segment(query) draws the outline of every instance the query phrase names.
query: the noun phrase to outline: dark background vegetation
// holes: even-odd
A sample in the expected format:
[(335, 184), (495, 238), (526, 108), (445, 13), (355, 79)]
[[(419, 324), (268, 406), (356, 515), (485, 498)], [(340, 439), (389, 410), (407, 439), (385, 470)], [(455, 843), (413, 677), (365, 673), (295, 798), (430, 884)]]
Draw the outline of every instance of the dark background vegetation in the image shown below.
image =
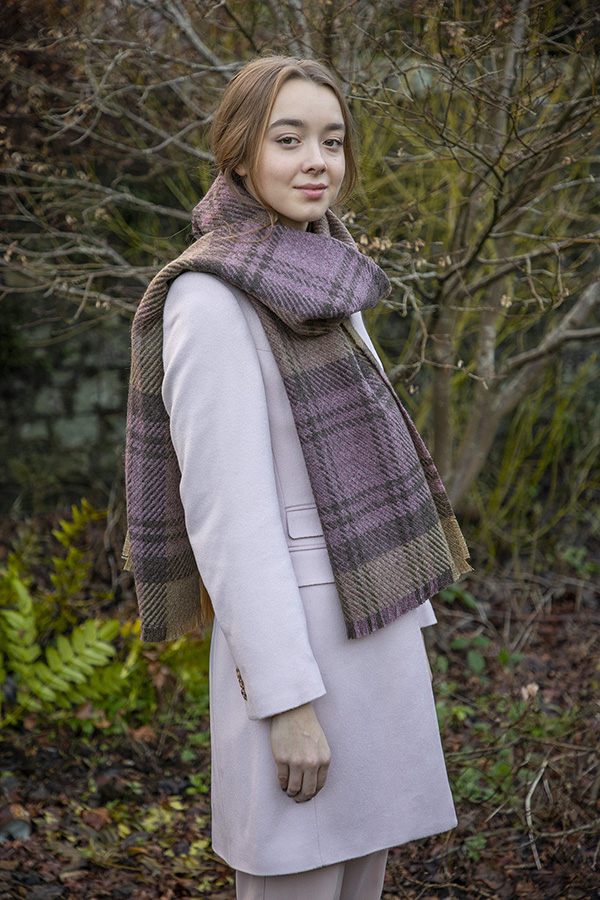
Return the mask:
[(599, 87), (600, 16), (594, 2), (405, 2), (350, 0), (259, 2), (191, 0), (7, 1), (2, 14), (0, 69), (0, 405), (4, 422), (0, 442), (0, 665), (3, 741), (0, 760), (0, 897), (232, 898), (231, 873), (210, 852), (207, 636), (161, 645), (140, 644), (133, 585), (117, 564), (124, 528), (122, 450), (129, 322), (151, 273), (190, 242), (189, 211), (212, 181), (206, 129), (229, 77), (258, 52), (280, 52), (321, 58), (337, 71), (359, 125), (361, 185), (341, 213), (363, 251), (385, 267), (395, 290), (367, 320), (394, 384), (432, 449), (474, 552), (474, 576), (435, 599), (440, 624), (428, 634), (440, 723), (461, 824), (454, 832), (393, 851), (386, 881), (387, 898), (598, 898), (600, 885), (598, 595), (600, 564), (598, 355), (600, 287), (598, 276), (600, 141)]

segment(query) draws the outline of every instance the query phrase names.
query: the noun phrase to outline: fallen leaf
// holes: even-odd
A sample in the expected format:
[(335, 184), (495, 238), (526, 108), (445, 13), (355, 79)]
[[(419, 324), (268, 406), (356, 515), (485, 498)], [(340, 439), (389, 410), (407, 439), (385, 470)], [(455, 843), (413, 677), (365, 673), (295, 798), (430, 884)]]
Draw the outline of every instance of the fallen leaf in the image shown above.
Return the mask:
[(95, 725), (100, 728), (104, 728), (109, 727), (111, 723), (107, 719), (102, 711), (95, 709), (91, 701), (88, 701), (79, 707), (76, 713), (76, 718), (83, 721), (88, 720), (93, 720)]
[(488, 887), (496, 891), (500, 889), (504, 884), (506, 880), (504, 873), (486, 865), (480, 865), (476, 870), (476, 875), (479, 880), (484, 882)]
[(148, 725), (145, 725), (131, 731), (131, 735), (135, 740), (151, 744), (155, 744), (157, 741), (157, 737), (156, 733), (152, 727)]
[(535, 698), (539, 691), (539, 686), (536, 682), (531, 682), (526, 685), (521, 687), (520, 691), (522, 699), (527, 702), (527, 701)]
[(12, 871), (17, 868), (21, 863), (17, 860), (0, 860), (0, 870), (8, 871)]
[(94, 717), (94, 711), (92, 701), (88, 701), (79, 707), (76, 713), (76, 718), (80, 720), (86, 720), (90, 719)]
[(61, 882), (71, 881), (75, 881), (87, 876), (90, 873), (85, 869), (78, 869), (74, 870), (66, 870), (60, 873), (58, 877)]
[(99, 831), (111, 821), (110, 811), (105, 807), (99, 807), (95, 809), (86, 809), (82, 811), (81, 818), (85, 824)]

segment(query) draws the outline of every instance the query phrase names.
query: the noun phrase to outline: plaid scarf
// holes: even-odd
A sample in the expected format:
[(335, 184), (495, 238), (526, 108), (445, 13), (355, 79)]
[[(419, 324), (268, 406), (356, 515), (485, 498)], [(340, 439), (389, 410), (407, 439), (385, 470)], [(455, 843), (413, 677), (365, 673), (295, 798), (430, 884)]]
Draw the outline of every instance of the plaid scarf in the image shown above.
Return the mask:
[(177, 638), (201, 623), (199, 574), (187, 534), (179, 492), (180, 472), (170, 436), (169, 419), (161, 397), (164, 302), (172, 280), (189, 270), (212, 273), (244, 291), (259, 316), (271, 346), (287, 392), (302, 447), (349, 636), (354, 639), (379, 629), (420, 604), (468, 571), (468, 551), (432, 459), (393, 388), (347, 318), (356, 311), (375, 306), (390, 290), (385, 273), (358, 249), (344, 225), (329, 211), (306, 232), (271, 223), (268, 213), (249, 198), (235, 195), (220, 175), (192, 215), (196, 241), (155, 276), (140, 303), (132, 326), (132, 361), (127, 423), (126, 476), (129, 535), (124, 552), (135, 576), (144, 640), (155, 641)]

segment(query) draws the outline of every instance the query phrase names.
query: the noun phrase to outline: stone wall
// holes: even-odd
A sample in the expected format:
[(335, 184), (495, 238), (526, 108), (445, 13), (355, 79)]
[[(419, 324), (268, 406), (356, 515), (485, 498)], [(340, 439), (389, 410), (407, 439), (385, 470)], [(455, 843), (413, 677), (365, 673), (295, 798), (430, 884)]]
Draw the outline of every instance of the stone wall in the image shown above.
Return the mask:
[(64, 341), (55, 341), (51, 325), (42, 324), (27, 332), (27, 352), (20, 351), (15, 364), (6, 366), (0, 384), (0, 413), (3, 425), (0, 437), (0, 512), (28, 514), (79, 501), (83, 495), (97, 505), (105, 505), (112, 490), (122, 490), (126, 400), (129, 371), (129, 320), (115, 317), (86, 329)]

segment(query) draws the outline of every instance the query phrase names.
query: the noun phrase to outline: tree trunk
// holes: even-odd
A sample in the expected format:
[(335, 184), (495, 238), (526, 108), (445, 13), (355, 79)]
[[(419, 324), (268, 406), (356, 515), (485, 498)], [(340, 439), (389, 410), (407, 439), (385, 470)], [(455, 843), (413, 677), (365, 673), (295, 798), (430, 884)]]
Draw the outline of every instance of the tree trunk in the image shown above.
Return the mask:
[(440, 475), (444, 480), (451, 476), (453, 451), (452, 396), (453, 337), (455, 313), (448, 308), (446, 297), (442, 296), (434, 327), (430, 334), (433, 345), (432, 355), (436, 364), (433, 370), (432, 386), (433, 390), (433, 456)]

